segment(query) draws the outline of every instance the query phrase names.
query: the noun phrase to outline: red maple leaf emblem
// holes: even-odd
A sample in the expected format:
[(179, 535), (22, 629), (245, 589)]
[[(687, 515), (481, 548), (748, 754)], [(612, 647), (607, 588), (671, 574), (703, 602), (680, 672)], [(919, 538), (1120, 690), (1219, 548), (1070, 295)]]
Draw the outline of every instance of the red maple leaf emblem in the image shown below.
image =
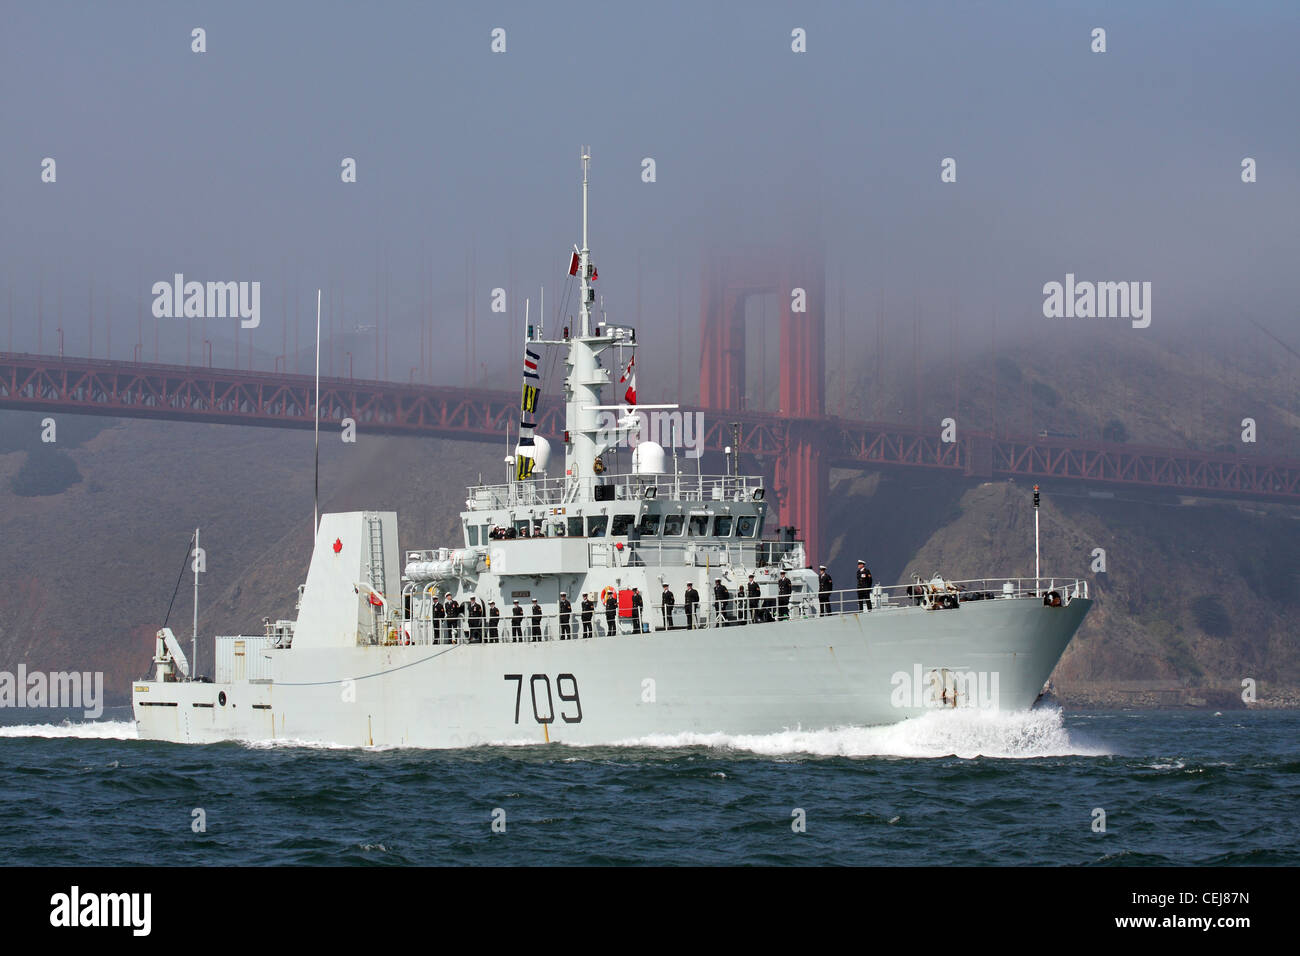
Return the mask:
[(341, 552), (343, 546), (341, 540), (337, 538), (336, 539), (333, 545), (333, 550), (336, 554)]

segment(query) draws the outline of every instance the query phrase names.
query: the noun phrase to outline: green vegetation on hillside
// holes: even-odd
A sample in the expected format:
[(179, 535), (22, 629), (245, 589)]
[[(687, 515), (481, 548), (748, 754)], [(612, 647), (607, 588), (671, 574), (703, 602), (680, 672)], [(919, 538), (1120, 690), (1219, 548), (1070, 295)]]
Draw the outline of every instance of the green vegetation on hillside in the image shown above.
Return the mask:
[(16, 496), (31, 497), (57, 495), (83, 480), (76, 464), (66, 452), (49, 445), (39, 445), (26, 453), (25, 462), (11, 481), (11, 487)]

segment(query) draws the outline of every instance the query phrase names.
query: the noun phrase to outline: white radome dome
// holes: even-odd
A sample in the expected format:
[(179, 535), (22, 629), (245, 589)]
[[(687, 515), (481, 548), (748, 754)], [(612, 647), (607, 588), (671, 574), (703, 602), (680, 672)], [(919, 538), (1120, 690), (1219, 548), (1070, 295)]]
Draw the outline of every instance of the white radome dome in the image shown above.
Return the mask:
[(633, 452), (633, 473), (643, 475), (659, 475), (665, 473), (665, 452), (662, 446), (652, 441), (643, 441), (638, 444)]
[[(536, 471), (545, 472), (551, 453), (551, 447), (548, 440), (540, 436), (534, 436), (531, 453)], [(516, 457), (530, 453), (524, 446), (517, 445), (515, 451)]]
[(535, 436), (534, 440), (535, 452), (534, 457), (536, 469), (545, 473), (551, 454), (551, 447), (549, 441), (541, 436)]

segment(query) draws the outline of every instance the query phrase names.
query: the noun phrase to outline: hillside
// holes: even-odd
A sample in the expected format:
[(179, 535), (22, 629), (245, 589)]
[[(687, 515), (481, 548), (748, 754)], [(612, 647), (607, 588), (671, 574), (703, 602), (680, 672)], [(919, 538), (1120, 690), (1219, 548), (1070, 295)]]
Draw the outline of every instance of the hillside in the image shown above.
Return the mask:
[[(69, 434), (68, 446), (58, 450), (73, 461), (82, 477), (57, 495), (15, 495), (12, 482), (25, 466), (29, 451), (0, 452), (0, 533), (9, 544), (0, 552), (0, 669), (12, 670), (22, 661), (32, 670), (104, 670), (106, 687), (123, 693), (131, 679), (148, 671), (154, 632), (162, 623), (195, 526), (200, 526), (208, 563), (201, 596), (201, 667), (210, 671), (212, 633), (261, 633), (261, 617), (292, 616), (296, 589), (305, 578), (311, 543), (312, 485), (312, 436), (310, 432), (131, 420), (114, 422), (59, 416), (60, 435)], [(322, 510), (395, 509), (401, 513), (401, 545), (453, 543), (465, 486), (477, 480), (479, 468), (499, 468), (500, 450), (493, 446), (360, 435), (355, 446), (322, 436)], [(178, 634), (188, 634), (192, 605), (188, 567), (170, 622)], [(37, 435), (39, 416), (0, 412), (0, 432)], [(70, 440), (74, 430), (97, 432), (74, 446)]]
[[(1300, 642), (1295, 621), (1300, 611), (1300, 509), (1184, 499), (1184, 503), (1155, 495), (1094, 497), (1081, 488), (1068, 486), (1046, 492), (1040, 514), (1043, 574), (1049, 577), (1086, 577), (1097, 603), (1054, 674), (1059, 694), (1075, 704), (1181, 703), (1216, 700), (1218, 706), (1240, 705), (1241, 680), (1254, 678), (1262, 701), (1300, 703)], [(832, 573), (848, 581), (855, 559), (864, 558), (882, 582), (903, 580), (912, 571), (961, 579), (999, 573), (1008, 576), (1033, 576), (1033, 520), (1029, 486), (1009, 481), (974, 484), (942, 475), (920, 484), (897, 471), (883, 475), (842, 475), (834, 486), (834, 526), (840, 529), (830, 547)], [(1095, 548), (1105, 550), (1106, 573), (1091, 573)]]

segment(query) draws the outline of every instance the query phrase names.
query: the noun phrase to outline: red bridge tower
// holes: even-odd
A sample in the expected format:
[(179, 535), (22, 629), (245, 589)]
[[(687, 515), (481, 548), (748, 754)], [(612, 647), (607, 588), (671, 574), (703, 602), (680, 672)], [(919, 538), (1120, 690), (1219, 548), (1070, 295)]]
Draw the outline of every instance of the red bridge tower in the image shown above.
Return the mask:
[(740, 254), (715, 253), (706, 263), (702, 281), (702, 329), (700, 405), (714, 414), (743, 411), (746, 388), (746, 300), (755, 295), (775, 294), (780, 312), (779, 349), (779, 409), (752, 409), (773, 412), (789, 420), (786, 445), (776, 464), (774, 488), (780, 524), (796, 526), (807, 545), (809, 560), (815, 563), (822, 555), (822, 499), (829, 481), (828, 466), (819, 441), (823, 428), (825, 385), (824, 325), (825, 273), (818, 255), (767, 250)]

